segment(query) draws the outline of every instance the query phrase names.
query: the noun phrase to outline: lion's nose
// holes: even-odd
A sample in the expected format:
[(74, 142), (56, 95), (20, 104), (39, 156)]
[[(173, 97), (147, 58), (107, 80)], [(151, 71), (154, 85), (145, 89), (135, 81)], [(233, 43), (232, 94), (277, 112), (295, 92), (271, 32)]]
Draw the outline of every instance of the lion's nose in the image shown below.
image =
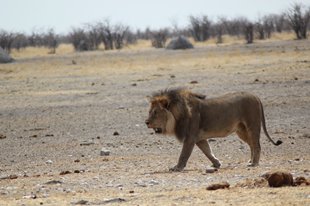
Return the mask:
[(147, 125), (151, 124), (150, 123), (149, 120), (146, 120), (145, 123)]

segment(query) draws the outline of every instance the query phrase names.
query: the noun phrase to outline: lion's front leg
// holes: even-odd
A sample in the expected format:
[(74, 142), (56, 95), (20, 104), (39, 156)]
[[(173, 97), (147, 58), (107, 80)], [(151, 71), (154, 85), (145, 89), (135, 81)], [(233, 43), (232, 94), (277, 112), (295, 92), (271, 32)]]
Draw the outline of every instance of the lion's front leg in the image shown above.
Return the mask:
[(183, 144), (182, 150), (179, 158), (178, 163), (177, 165), (169, 169), (169, 171), (173, 171), (178, 172), (182, 171), (184, 169), (191, 154), (196, 143), (191, 140), (185, 140)]
[(221, 164), (219, 160), (216, 158), (212, 152), (212, 151), (207, 140), (202, 140), (196, 143), (196, 144), (200, 149), (207, 157), (212, 163), (212, 166), (216, 168), (220, 168)]

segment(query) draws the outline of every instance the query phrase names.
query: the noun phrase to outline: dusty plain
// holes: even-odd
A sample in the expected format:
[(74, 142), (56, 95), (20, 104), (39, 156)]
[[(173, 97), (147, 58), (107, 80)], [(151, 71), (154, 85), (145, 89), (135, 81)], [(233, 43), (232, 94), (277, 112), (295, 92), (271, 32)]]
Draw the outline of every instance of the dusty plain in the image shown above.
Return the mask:
[[(16, 60), (13, 64), (0, 64), (0, 205), (199, 205), (310, 205), (310, 186), (269, 188), (260, 176), (267, 172), (278, 170), (290, 171), (294, 177), (302, 176), (310, 179), (310, 41), (275, 40), (257, 42), (251, 45), (241, 43), (217, 45), (197, 45), (193, 50), (171, 51), (147, 47), (127, 48), (120, 51), (96, 51), (80, 53), (59, 51), (54, 55), (40, 55), (48, 52), (43, 49), (32, 55), (23, 55), (24, 51), (12, 53)], [(260, 165), (253, 168), (246, 166), (250, 156), (249, 147), (234, 135), (224, 139), (213, 139), (210, 143), (214, 153), (222, 163), (222, 168), (213, 173), (206, 173), (206, 169), (211, 163), (196, 147), (184, 172), (169, 172), (168, 168), (176, 164), (182, 146), (175, 138), (156, 135), (144, 125), (149, 107), (146, 96), (157, 90), (175, 87), (187, 87), (196, 92), (204, 93), (209, 98), (235, 91), (247, 91), (258, 95), (264, 105), (268, 131), (274, 140), (282, 140), (283, 144), (277, 147), (271, 144), (262, 133), (261, 138), (262, 151)], [(229, 189), (211, 191), (205, 190), (209, 184), (227, 181), (230, 185)], [(111, 152), (107, 157), (99, 155), (102, 148)]]

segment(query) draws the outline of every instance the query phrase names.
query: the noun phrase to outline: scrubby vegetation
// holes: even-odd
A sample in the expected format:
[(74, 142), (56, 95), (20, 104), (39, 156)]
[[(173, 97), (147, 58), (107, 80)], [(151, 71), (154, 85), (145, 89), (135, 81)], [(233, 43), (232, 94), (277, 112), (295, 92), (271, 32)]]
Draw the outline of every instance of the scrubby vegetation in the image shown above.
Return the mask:
[(18, 33), (11, 32), (0, 29), (0, 47), (9, 53), (14, 49), (18, 51), (29, 46), (34, 47), (45, 47), (49, 49), (48, 53), (52, 54), (56, 53), (56, 49), (60, 43), (71, 43), (76, 51), (81, 51), (98, 50), (101, 45), (104, 50), (121, 49), (131, 44), (136, 43), (138, 39), (150, 40), (150, 45), (156, 48), (165, 48), (167, 39), (179, 36), (189, 37), (196, 42), (203, 42), (207, 41), (211, 38), (216, 38), (216, 43), (219, 44), (223, 43), (223, 35), (234, 36), (238, 38), (243, 38), (247, 44), (253, 43), (257, 39), (261, 40), (270, 38), (275, 33), (292, 31), (296, 34), (296, 39), (306, 39), (308, 36), (307, 32), (310, 27), (310, 7), (299, 3), (295, 3), (285, 11), (279, 14), (270, 14), (260, 17), (255, 21), (251, 21), (244, 17), (238, 17), (230, 19), (224, 17), (220, 17), (215, 21), (211, 19), (206, 15), (194, 16), (190, 16), (188, 20), (189, 22), (187, 26), (183, 28), (165, 28), (154, 30), (147, 28), (143, 31), (140, 30), (134, 31), (127, 25), (123, 24), (112, 24), (109, 20), (105, 20), (94, 23), (88, 23), (78, 27), (72, 28), (68, 34), (64, 35), (59, 35), (51, 28), (44, 31), (34, 31), (30, 34)]

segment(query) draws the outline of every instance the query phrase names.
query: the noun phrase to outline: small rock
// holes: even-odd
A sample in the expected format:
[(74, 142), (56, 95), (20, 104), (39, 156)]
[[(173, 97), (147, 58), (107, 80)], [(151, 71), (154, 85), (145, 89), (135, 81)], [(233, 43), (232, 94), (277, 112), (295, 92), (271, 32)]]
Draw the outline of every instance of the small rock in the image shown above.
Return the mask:
[(73, 161), (77, 163), (81, 161), (79, 159), (75, 159), (77, 160), (75, 160)]
[(121, 202), (125, 202), (126, 200), (122, 198), (111, 198), (113, 199), (109, 199), (102, 201), (104, 202), (100, 202), (100, 204), (116, 203)]
[(72, 64), (75, 65), (78, 63), (74, 60), (72, 60)]
[(59, 173), (61, 174), (59, 175), (64, 175), (71, 174), (71, 172), (69, 171), (63, 171)]
[(8, 178), (11, 179), (17, 179), (19, 177), (16, 175), (9, 175)]
[(129, 193), (132, 194), (135, 192), (132, 190), (130, 190)]
[(64, 183), (58, 180), (52, 180), (45, 183), (45, 184), (49, 185), (56, 184), (60, 184)]
[(302, 137), (305, 138), (310, 138), (310, 134), (303, 134)]
[(35, 135), (28, 136), (31, 138), (37, 138), (39, 136), (35, 134)]
[(119, 134), (116, 130), (113, 134), (114, 136), (118, 136)]
[(135, 83), (131, 84), (131, 86), (138, 86), (136, 85), (138, 84)]
[(23, 196), (23, 199), (36, 199), (37, 198), (36, 194), (33, 194), (29, 195)]
[(81, 146), (87, 146), (95, 144), (94, 142), (90, 141), (83, 141), (85, 142), (81, 142), (80, 145)]
[(219, 170), (216, 168), (207, 168), (206, 171), (206, 173), (213, 173)]
[(158, 181), (154, 180), (150, 180), (149, 185), (158, 185), (160, 183)]
[(227, 182), (223, 182), (221, 183), (213, 184), (207, 187), (206, 189), (208, 190), (212, 190), (225, 189), (230, 187), (229, 183)]
[(198, 84), (198, 81), (194, 80), (189, 83), (191, 84)]
[(175, 78), (175, 75), (170, 75), (170, 78)]
[(53, 161), (52, 160), (48, 160), (44, 163), (49, 164), (53, 164)]
[(45, 137), (53, 137), (55, 135), (51, 134), (46, 134)]
[(290, 186), (294, 185), (293, 184), (293, 177), (291, 173), (285, 172), (281, 172), (280, 171), (276, 172), (270, 173), (266, 175), (268, 182), (269, 186), (272, 187)]
[(100, 156), (109, 156), (110, 154), (110, 150), (108, 150), (104, 148), (102, 148), (100, 152)]
[(79, 205), (85, 205), (89, 203), (89, 201), (85, 200), (81, 200), (75, 203), (72, 204)]
[(1, 134), (0, 135), (0, 139), (5, 139), (7, 137), (5, 135)]
[(11, 179), (17, 179), (18, 177), (18, 176), (14, 174), (15, 175), (10, 175), (2, 177), (0, 177), (0, 180)]

